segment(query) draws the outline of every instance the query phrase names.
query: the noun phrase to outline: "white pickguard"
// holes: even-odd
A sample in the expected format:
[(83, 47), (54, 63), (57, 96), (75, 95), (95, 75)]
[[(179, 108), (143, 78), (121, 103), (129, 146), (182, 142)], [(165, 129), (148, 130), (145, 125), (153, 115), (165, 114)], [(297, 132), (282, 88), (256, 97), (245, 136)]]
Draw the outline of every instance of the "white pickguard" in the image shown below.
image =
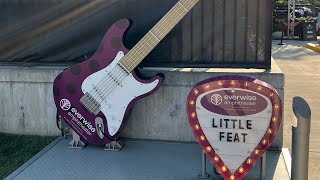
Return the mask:
[[(148, 84), (146, 84), (139, 82), (134, 78), (132, 74), (128, 74), (121, 82), (121, 86), (117, 86), (112, 89), (111, 93), (105, 95), (105, 100), (100, 103), (101, 107), (100, 110), (105, 116), (107, 120), (108, 127), (108, 131), (111, 136), (115, 135), (118, 131), (122, 123), (124, 116), (126, 110), (129, 103), (135, 98), (151, 91), (156, 88), (159, 83), (158, 79)], [(103, 69), (93, 74), (85, 79), (82, 85), (82, 89), (83, 93), (87, 93), (92, 92), (93, 87), (97, 85), (101, 84), (101, 80), (107, 77), (111, 70), (115, 68), (121, 59), (125, 54), (121, 51), (120, 51), (110, 65)], [(102, 89), (107, 87), (102, 87), (96, 86)]]

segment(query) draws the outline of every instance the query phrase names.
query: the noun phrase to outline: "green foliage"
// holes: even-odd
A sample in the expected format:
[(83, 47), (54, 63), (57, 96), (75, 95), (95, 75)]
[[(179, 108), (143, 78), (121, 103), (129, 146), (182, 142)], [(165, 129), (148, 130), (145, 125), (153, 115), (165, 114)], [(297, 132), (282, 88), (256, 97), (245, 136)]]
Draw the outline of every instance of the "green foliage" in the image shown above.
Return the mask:
[(280, 5), (285, 4), (287, 4), (288, 0), (276, 0), (276, 4)]
[[(320, 3), (320, 0), (296, 0), (296, 3), (308, 3), (315, 4)], [(276, 3), (279, 4), (287, 4), (288, 2), (288, 0), (276, 0)]]
[(301, 21), (307, 21), (305, 20), (309, 21), (314, 19), (310, 16), (306, 16), (308, 17), (302, 17), (296, 18), (296, 20)]

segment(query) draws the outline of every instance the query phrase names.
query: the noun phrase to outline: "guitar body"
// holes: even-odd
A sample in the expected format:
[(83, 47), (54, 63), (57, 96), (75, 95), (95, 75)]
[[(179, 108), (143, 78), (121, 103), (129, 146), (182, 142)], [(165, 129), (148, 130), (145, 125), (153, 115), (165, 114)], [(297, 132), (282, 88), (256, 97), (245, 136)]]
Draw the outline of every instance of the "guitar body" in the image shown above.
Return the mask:
[[(58, 114), (62, 116), (66, 123), (85, 141), (91, 144), (104, 145), (116, 140), (124, 126), (125, 120), (136, 101), (141, 98), (151, 94), (158, 90), (163, 81), (164, 77), (161, 73), (149, 80), (139, 77), (136, 72), (126, 74), (118, 65), (122, 57), (130, 51), (124, 47), (122, 39), (130, 24), (129, 20), (123, 19), (111, 26), (105, 36), (96, 53), (89, 59), (79, 64), (73, 66), (65, 70), (60, 74), (56, 78), (53, 85), (54, 100), (57, 107)], [(91, 105), (98, 101), (99, 106)], [(88, 111), (91, 107), (95, 110)], [(87, 103), (85, 107), (82, 101)]]

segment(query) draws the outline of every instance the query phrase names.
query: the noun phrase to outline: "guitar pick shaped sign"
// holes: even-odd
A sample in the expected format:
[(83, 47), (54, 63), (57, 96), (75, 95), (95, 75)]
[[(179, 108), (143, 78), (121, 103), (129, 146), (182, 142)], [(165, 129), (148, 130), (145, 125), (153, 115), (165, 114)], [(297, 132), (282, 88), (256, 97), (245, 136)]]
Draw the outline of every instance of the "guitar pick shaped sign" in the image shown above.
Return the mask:
[(195, 88), (190, 93), (187, 99), (187, 110), (189, 122), (193, 132), (199, 144), (210, 160), (225, 179), (236, 180), (242, 179), (256, 163), (256, 162), (265, 152), (271, 144), (277, 133), (282, 120), (282, 102), (277, 92), (271, 85), (256, 79), (240, 76), (220, 76), (203, 81), (197, 84)]

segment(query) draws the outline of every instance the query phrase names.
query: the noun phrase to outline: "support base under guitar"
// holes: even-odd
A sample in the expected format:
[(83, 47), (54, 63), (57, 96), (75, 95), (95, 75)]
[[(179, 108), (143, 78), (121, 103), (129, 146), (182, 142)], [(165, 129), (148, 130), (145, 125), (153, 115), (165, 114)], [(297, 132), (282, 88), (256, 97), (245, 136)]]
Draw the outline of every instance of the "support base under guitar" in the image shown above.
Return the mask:
[(72, 132), (72, 140), (69, 144), (68, 148), (73, 149), (82, 149), (84, 148), (86, 144), (81, 140), (79, 135), (73, 131)]
[(73, 131), (66, 123), (60, 115), (58, 121), (59, 128), (61, 132), (61, 136), (66, 139), (71, 136), (72, 136), (72, 131)]
[(202, 179), (209, 179), (210, 175), (209, 177), (209, 174), (206, 173), (205, 175), (199, 175), (199, 178)]
[(117, 151), (115, 152), (121, 151), (124, 146), (124, 144), (123, 144), (118, 141), (113, 141), (109, 143), (105, 145), (105, 146), (104, 150), (107, 151)]

